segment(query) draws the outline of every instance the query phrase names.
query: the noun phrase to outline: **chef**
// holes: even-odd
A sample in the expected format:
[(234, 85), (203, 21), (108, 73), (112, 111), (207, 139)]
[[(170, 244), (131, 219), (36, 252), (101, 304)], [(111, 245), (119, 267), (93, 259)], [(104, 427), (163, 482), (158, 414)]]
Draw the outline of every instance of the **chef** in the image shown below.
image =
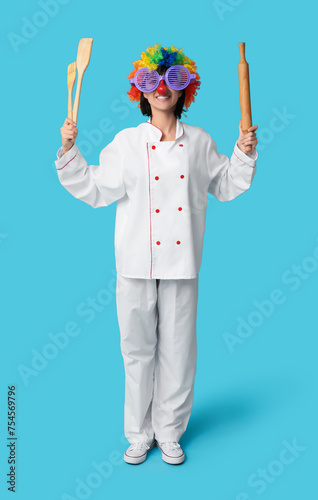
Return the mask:
[[(156, 445), (161, 449), (163, 460), (170, 464), (181, 464), (186, 457), (178, 442), (186, 429), (192, 409), (197, 350), (196, 337), (196, 320), (198, 296), (198, 275), (201, 263), (208, 192), (221, 201), (230, 201), (250, 188), (256, 169), (256, 126), (251, 127), (245, 136), (239, 123), (239, 135), (231, 159), (217, 151), (215, 142), (204, 129), (180, 121), (182, 112), (187, 111), (201, 83), (194, 61), (184, 55), (183, 50), (157, 44), (142, 53), (128, 77), (130, 84), (129, 98), (138, 102), (138, 106), (149, 119), (135, 127), (125, 129), (116, 134), (112, 142), (101, 151), (98, 165), (88, 165), (75, 143), (78, 131), (74, 122), (67, 118), (61, 128), (62, 146), (57, 154), (56, 167), (60, 182), (73, 196), (96, 208), (117, 202), (115, 232), (115, 250), (117, 277), (116, 298), (121, 350), (125, 369), (124, 431), (130, 445), (123, 456), (127, 463), (138, 464), (145, 461), (148, 451)], [(249, 145), (252, 152), (246, 152)]]

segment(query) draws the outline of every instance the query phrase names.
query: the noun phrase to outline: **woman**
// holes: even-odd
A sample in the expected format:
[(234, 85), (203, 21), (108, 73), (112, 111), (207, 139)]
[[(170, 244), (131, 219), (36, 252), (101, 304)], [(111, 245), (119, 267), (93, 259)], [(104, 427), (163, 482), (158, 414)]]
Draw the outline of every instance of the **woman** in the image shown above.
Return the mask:
[[(208, 191), (221, 201), (229, 201), (246, 191), (250, 186), (256, 170), (256, 126), (251, 127), (244, 137), (241, 128), (231, 159), (217, 152), (215, 143), (209, 134), (201, 128), (180, 121), (182, 112), (189, 108), (200, 85), (200, 79), (194, 62), (183, 54), (183, 50), (157, 44), (141, 54), (140, 60), (134, 62), (134, 69), (128, 76), (131, 87), (128, 93), (130, 100), (138, 101), (142, 114), (150, 117), (148, 121), (119, 132), (111, 143), (102, 150), (98, 166), (88, 166), (75, 143), (78, 132), (74, 121), (66, 119), (61, 129), (62, 147), (57, 154), (56, 166), (60, 182), (72, 195), (94, 207), (107, 206), (117, 200), (115, 246), (117, 277), (116, 301), (122, 353), (125, 369), (125, 435), (130, 444), (124, 455), (126, 463), (137, 464), (144, 462), (149, 450), (156, 445), (161, 449), (163, 461), (172, 464), (181, 464), (186, 457), (178, 442), (186, 429), (192, 408), (196, 361), (196, 318), (198, 295), (198, 277), (201, 261)], [(253, 150), (246, 154), (248, 145)]]

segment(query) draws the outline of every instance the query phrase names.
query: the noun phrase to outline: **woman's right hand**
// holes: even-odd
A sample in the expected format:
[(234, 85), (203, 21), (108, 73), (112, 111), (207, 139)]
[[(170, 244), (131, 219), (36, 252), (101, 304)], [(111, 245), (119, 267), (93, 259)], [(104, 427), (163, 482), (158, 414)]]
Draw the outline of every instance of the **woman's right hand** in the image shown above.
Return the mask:
[(78, 130), (77, 130), (75, 122), (72, 120), (68, 118), (67, 117), (63, 125), (60, 129), (62, 138), (62, 142), (63, 152), (64, 154), (69, 150), (71, 149), (75, 142), (75, 140), (78, 134)]

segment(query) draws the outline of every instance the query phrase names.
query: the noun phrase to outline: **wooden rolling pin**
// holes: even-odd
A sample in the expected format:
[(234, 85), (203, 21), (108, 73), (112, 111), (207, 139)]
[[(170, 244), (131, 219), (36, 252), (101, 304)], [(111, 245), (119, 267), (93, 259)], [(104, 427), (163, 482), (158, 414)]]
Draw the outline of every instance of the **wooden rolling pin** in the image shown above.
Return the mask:
[[(248, 130), (252, 125), (251, 107), (250, 96), (249, 73), (249, 66), (245, 58), (245, 43), (238, 43), (239, 47), (241, 59), (238, 66), (239, 82), (240, 105), (241, 111), (241, 118), (242, 122), (241, 124), (243, 133), (246, 134)], [(247, 151), (251, 151), (251, 146), (247, 146), (246, 149)]]

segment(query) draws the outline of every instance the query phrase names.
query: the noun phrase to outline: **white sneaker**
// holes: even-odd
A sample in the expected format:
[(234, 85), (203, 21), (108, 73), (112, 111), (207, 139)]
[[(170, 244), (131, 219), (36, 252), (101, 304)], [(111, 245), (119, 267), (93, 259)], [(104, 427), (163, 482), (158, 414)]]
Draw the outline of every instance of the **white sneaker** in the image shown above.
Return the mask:
[(144, 443), (138, 443), (140, 442), (133, 443), (129, 446), (124, 455), (124, 460), (126, 463), (133, 464), (139, 464), (145, 461), (149, 450), (154, 447), (155, 443), (155, 441), (154, 441), (149, 445), (148, 445)]
[(157, 440), (157, 445), (160, 449), (162, 452), (162, 459), (166, 462), (170, 464), (179, 464), (183, 463), (185, 459), (185, 455), (182, 449), (181, 448), (179, 443), (175, 442), (158, 442)]

